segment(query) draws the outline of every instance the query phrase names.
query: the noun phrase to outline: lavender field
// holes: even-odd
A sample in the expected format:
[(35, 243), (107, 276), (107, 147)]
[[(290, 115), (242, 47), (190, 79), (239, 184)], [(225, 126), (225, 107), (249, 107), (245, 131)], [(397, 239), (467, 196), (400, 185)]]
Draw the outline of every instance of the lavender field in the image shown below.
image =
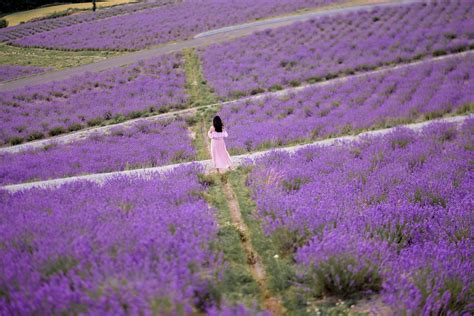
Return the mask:
[(334, 84), (310, 87), (298, 92), (283, 96), (268, 97), (253, 101), (241, 101), (222, 108), (218, 113), (227, 119), (230, 134), (228, 145), (232, 152), (239, 153), (325, 138), (334, 136), (360, 132), (366, 129), (383, 128), (424, 119), (435, 118), (451, 113), (463, 113), (472, 111), (474, 104), (474, 54), (432, 62), (424, 62), (415, 66), (389, 71), (384, 73), (353, 78)]
[(53, 19), (45, 19), (37, 21), (33, 21), (6, 28), (0, 29), (0, 42), (9, 42), (37, 34), (67, 27), (83, 23), (89, 23), (116, 16), (125, 15), (157, 7), (168, 5), (173, 3), (173, 0), (154, 0), (151, 2), (141, 2), (106, 8), (100, 10), (96, 12), (85, 12), (81, 14), (75, 14), (62, 17), (58, 17)]
[(212, 211), (195, 193), (205, 189), (198, 183), (197, 170), (188, 168), (174, 171), (162, 178), (144, 179), (115, 179), (102, 187), (86, 182), (77, 183), (54, 190), (34, 190), (13, 195), (1, 193), (1, 203), (0, 270), (0, 314), (5, 315), (49, 314), (72, 313), (105, 314), (179, 312), (185, 314), (199, 311), (196, 306), (202, 308), (201, 312), (214, 306), (198, 305), (199, 296), (217, 281), (221, 257), (211, 247), (211, 242), (216, 239), (217, 227)]
[(303, 269), (307, 282), (303, 286), (321, 295), (335, 295), (346, 297), (359, 293), (380, 293), (394, 314), (405, 312), (409, 314), (443, 314), (464, 315), (472, 308), (472, 287), (474, 280), (472, 256), (474, 249), (472, 240), (473, 208), (473, 134), (474, 122), (471, 118), (458, 130), (454, 125), (431, 125), (419, 135), (407, 130), (400, 129), (384, 137), (368, 139), (351, 144), (326, 148), (310, 148), (299, 151), (293, 156), (274, 153), (258, 161), (248, 180), (257, 204), (258, 216), (263, 222), (265, 232), (279, 241), (280, 255), (292, 256)]
[[(353, 0), (147, 0), (100, 10), (41, 20), (0, 29), (0, 40), (6, 49), (0, 55), (0, 315), (166, 315), (187, 316), (434, 315), (467, 316), (474, 312), (474, 6), (469, 0), (435, 1)], [(240, 31), (185, 41), (198, 34), (227, 26)], [(208, 139), (208, 130), (220, 127), (215, 115), (221, 116), (228, 137)], [(265, 21), (241, 27), (241, 23), (289, 14), (299, 16), (278, 23)], [(226, 149), (232, 156), (233, 168), (216, 170), (218, 156), (227, 162)], [(65, 54), (78, 60), (58, 68), (54, 63)], [(319, 12), (309, 21), (304, 14), (316, 8)], [(64, 50), (96, 50), (100, 52), (68, 52)], [(16, 66), (41, 64), (44, 68)]]
[(297, 86), (305, 82), (315, 82), (343, 75), (375, 68), (380, 66), (471, 49), (474, 44), (474, 35), (471, 30), (474, 26), (474, 8), (468, 0), (426, 2), (390, 8), (382, 8), (317, 19), (263, 32), (222, 44), (215, 44), (203, 50), (202, 55), (204, 75), (218, 95), (225, 97), (236, 97), (258, 93), (268, 90), (277, 90), (289, 86)]
[[(192, 146), (186, 123), (182, 120), (170, 121), (140, 122), (130, 127), (115, 127), (107, 134), (96, 133), (85, 139), (67, 144), (55, 145), (54, 142), (39, 149), (26, 151), (14, 154), (0, 154), (0, 184), (17, 183), (35, 180), (44, 180), (54, 178), (59, 178), (90, 173), (100, 173), (158, 166), (192, 160), (195, 158), (195, 150)], [(50, 168), (52, 163), (55, 168)]]
[[(120, 50), (133, 50), (142, 49), (148, 46), (166, 43), (171, 41), (187, 39), (199, 33), (217, 28), (296, 11), (300, 9), (320, 6), (333, 3), (341, 2), (341, 0), (292, 0), (250, 0), (231, 1), (219, 0), (215, 1), (199, 0), (186, 0), (175, 4), (141, 11), (131, 14), (77, 24), (75, 23), (65, 27), (59, 27), (47, 32), (42, 32), (19, 38), (10, 40), (13, 45), (79, 50), (85, 49)], [(8, 38), (8, 32), (3, 37)]]
[(172, 108), (181, 108), (186, 105), (187, 95), (184, 88), (185, 80), (182, 58), (181, 54), (174, 54), (154, 58), (123, 67), (96, 73), (89, 73), (62, 81), (42, 84), (14, 91), (0, 92), (0, 118), (3, 124), (0, 128), (0, 144), (15, 144), (82, 129), (86, 127), (98, 125), (107, 120), (122, 121), (127, 119), (139, 117), (147, 113), (165, 112)]
[(31, 66), (4, 65), (0, 65), (0, 82), (19, 78), (36, 74), (41, 73), (50, 69), (46, 68)]

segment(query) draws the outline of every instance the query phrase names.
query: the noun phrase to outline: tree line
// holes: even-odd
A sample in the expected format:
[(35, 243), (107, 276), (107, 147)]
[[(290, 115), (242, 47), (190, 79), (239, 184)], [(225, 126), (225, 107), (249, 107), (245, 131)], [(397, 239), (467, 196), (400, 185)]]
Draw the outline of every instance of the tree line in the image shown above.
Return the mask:
[[(3, 13), (3, 14), (8, 13), (20, 11), (33, 9), (42, 6), (50, 4), (55, 4), (64, 3), (60, 1), (56, 0), (0, 0), (0, 14)], [(65, 3), (72, 3), (91, 2), (91, 0), (69, 0)]]

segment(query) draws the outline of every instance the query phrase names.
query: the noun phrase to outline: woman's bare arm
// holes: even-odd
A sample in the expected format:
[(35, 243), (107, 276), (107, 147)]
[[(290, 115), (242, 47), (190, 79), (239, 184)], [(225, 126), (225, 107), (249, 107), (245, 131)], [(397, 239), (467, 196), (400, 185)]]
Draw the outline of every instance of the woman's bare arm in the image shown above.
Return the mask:
[(208, 132), (208, 137), (212, 139), (212, 132), (216, 131), (215, 130), (213, 126), (211, 126)]

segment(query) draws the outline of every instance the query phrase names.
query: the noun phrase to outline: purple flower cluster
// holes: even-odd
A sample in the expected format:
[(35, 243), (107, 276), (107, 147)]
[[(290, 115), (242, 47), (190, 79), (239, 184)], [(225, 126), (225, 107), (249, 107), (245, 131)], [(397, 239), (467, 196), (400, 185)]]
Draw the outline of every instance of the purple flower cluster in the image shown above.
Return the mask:
[(364, 129), (386, 127), (417, 120), (423, 117), (430, 118), (457, 111), (469, 111), (474, 103), (474, 53), (466, 56), (431, 62), (427, 61), (412, 67), (392, 70), (379, 74), (362, 76), (329, 85), (310, 87), (286, 96), (275, 96), (253, 101), (242, 101), (222, 108), (219, 113), (225, 119), (229, 134), (227, 145), (235, 153), (311, 140), (360, 131)]
[(157, 176), (149, 180), (137, 178), (116, 178), (101, 186), (87, 182), (77, 182), (54, 189), (37, 189), (11, 194), (0, 192), (2, 219), (0, 223), (0, 315), (58, 314), (143, 315), (167, 315), (178, 314), (187, 315), (211, 308), (216, 303), (206, 299), (210, 285), (217, 280), (221, 265), (220, 255), (210, 245), (216, 238), (217, 226), (213, 211), (198, 194), (204, 189), (198, 181), (197, 170), (193, 168), (182, 168), (168, 173), (163, 177)]
[(32, 66), (7, 65), (6, 65), (0, 65), (0, 82), (14, 79), (35, 74), (41, 73), (45, 71), (49, 70), (49, 68), (45, 68)]
[(6, 28), (0, 29), (0, 42), (9, 42), (36, 34), (66, 27), (82, 23), (89, 23), (97, 21), (119, 15), (123, 15), (130, 14), (135, 12), (171, 4), (176, 2), (176, 0), (155, 0), (151, 2), (148, 1), (144, 2), (121, 5), (108, 8), (102, 8), (95, 12), (87, 12), (61, 17), (45, 19), (37, 21), (33, 21)]
[(117, 171), (145, 167), (152, 167), (195, 159), (195, 151), (191, 143), (186, 123), (182, 120), (169, 121), (141, 122), (126, 128), (118, 127), (112, 128), (108, 134), (95, 134), (86, 139), (63, 145), (47, 145), (43, 148), (12, 154), (0, 154), (0, 184), (19, 183), (34, 180), (41, 180), (64, 177), (88, 173), (99, 173)]
[(22, 38), (11, 42), (15, 45), (79, 50), (83, 49), (94, 49), (135, 50), (144, 48), (151, 45), (155, 45), (188, 38), (199, 33), (217, 28), (236, 24), (270, 16), (278, 15), (295, 11), (299, 9), (313, 7), (336, 2), (341, 0), (240, 0), (236, 1), (218, 0), (187, 0), (177, 4), (97, 21), (64, 27)]
[(188, 97), (184, 88), (186, 79), (183, 67), (182, 55), (175, 54), (148, 59), (126, 67), (109, 70), (97, 73), (90, 73), (78, 76), (62, 81), (42, 84), (18, 90), (0, 93), (0, 119), (2, 123), (0, 130), (0, 144), (15, 143), (37, 139), (100, 124), (104, 121), (109, 120), (119, 121), (140, 116), (146, 112), (160, 112), (165, 111), (171, 107), (184, 107)]
[(295, 86), (305, 82), (314, 82), (331, 78), (343, 74), (351, 74), (389, 64), (417, 59), (427, 56), (463, 51), (474, 47), (474, 38), (471, 31), (474, 27), (474, 8), (470, 1), (454, 0), (412, 4), (393, 7), (380, 7), (370, 11), (362, 11), (317, 19), (259, 33), (229, 42), (209, 46), (202, 53), (204, 75), (219, 96), (234, 97), (262, 92), (267, 89), (277, 90), (285, 86)]
[(379, 291), (395, 311), (406, 311), (410, 315), (450, 314), (461, 315), (472, 307), (472, 290), (474, 283), (473, 241), (474, 203), (473, 151), (474, 120), (470, 119), (461, 125), (433, 123), (419, 133), (404, 129), (399, 129), (388, 135), (364, 139), (358, 142), (328, 147), (312, 147), (301, 150), (291, 156), (285, 153), (272, 153), (258, 161), (250, 175), (249, 181), (266, 233), (273, 236), (284, 233), (296, 242), (295, 258), (310, 275), (313, 270), (332, 292), (347, 291), (348, 286), (360, 291)]

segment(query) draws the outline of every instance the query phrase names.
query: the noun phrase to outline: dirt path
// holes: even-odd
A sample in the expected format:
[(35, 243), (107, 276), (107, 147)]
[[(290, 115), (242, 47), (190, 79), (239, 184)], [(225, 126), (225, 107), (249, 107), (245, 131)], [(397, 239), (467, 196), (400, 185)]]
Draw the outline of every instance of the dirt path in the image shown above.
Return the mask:
[(0, 83), (0, 92), (8, 91), (21, 88), (30, 85), (34, 85), (68, 78), (88, 72), (96, 72), (137, 62), (140, 60), (180, 51), (187, 48), (203, 47), (212, 44), (219, 43), (251, 34), (255, 32), (271, 28), (276, 28), (322, 16), (329, 16), (373, 8), (377, 6), (390, 6), (418, 2), (421, 0), (381, 0), (374, 4), (374, 0), (368, 0), (365, 2), (360, 2), (355, 5), (348, 2), (346, 6), (335, 7), (322, 7), (316, 12), (305, 13), (283, 17), (271, 18), (259, 21), (224, 28), (197, 35), (197, 37), (187, 40), (169, 43), (143, 50), (110, 58), (105, 60), (73, 68), (60, 70), (4, 83)]
[[(249, 270), (259, 286), (262, 295), (263, 301), (262, 307), (275, 316), (279, 315), (283, 315), (285, 310), (279, 299), (273, 297), (267, 286), (267, 279), (264, 266), (260, 257), (253, 247), (249, 230), (243, 219), (238, 201), (232, 187), (228, 181), (223, 181), (224, 183), (223, 190), (228, 204), (233, 225), (238, 231), (240, 238), (242, 248), (245, 253)], [(210, 141), (207, 134), (207, 130), (201, 126), (201, 135), (206, 141), (206, 147), (209, 153), (211, 157), (211, 148)], [(208, 170), (208, 173), (216, 171), (213, 170)]]
[(228, 203), (233, 224), (238, 230), (242, 247), (243, 248), (247, 258), (247, 263), (252, 275), (259, 286), (262, 294), (263, 302), (263, 307), (273, 315), (284, 315), (285, 309), (279, 299), (273, 296), (269, 290), (267, 284), (267, 278), (264, 266), (260, 257), (253, 247), (248, 227), (243, 220), (238, 202), (235, 193), (230, 185), (227, 181), (223, 187), (226, 199)]

